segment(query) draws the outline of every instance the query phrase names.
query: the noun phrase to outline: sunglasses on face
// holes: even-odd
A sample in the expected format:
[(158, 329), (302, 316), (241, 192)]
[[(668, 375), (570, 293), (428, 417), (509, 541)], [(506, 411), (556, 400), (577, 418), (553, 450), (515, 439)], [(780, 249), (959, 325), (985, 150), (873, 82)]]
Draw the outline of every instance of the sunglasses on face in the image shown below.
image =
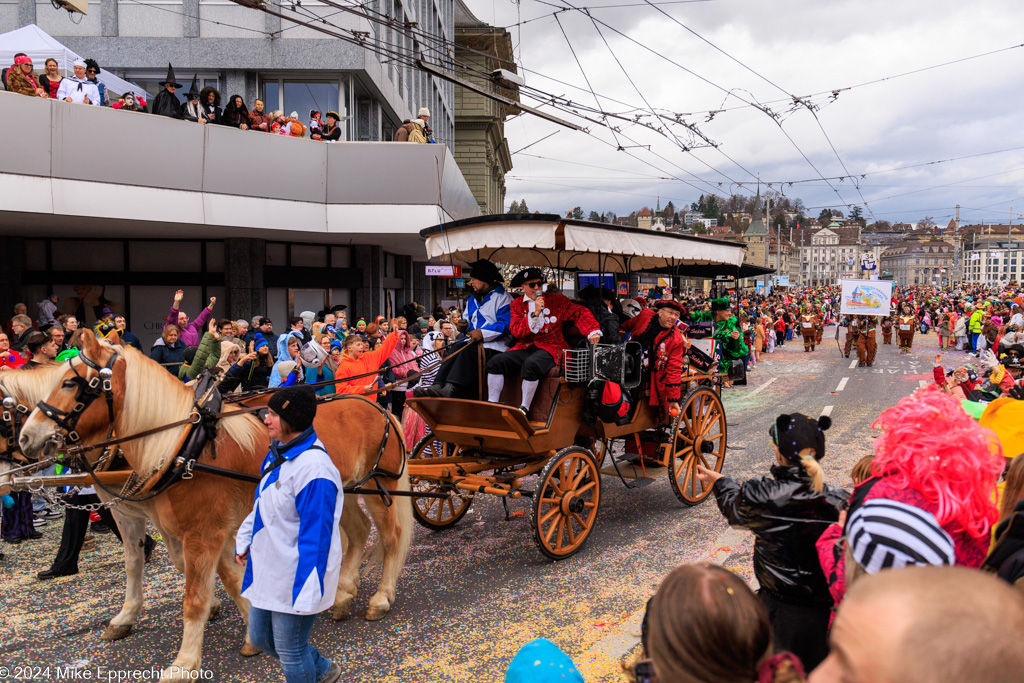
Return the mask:
[(526, 287), (535, 288), (541, 286), (542, 283), (538, 281), (536, 281), (532, 282), (524, 283), (523, 286)]

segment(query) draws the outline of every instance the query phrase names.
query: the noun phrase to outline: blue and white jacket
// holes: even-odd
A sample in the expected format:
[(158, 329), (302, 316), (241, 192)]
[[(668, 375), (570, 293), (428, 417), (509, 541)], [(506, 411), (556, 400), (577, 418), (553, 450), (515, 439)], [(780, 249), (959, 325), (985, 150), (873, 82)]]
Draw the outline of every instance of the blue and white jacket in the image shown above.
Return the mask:
[[(241, 594), (255, 607), (270, 611), (301, 615), (315, 614), (330, 608), (334, 603), (340, 572), (342, 553), (339, 526), (343, 503), (343, 487), (339, 472), (312, 427), (288, 444), (273, 443), (261, 466), (262, 478), (257, 488), (253, 509), (243, 522), (236, 535), (236, 554), (248, 554)], [(286, 459), (281, 465), (268, 471), (279, 453)]]
[(509, 329), (511, 316), (510, 311), (511, 298), (500, 284), (491, 290), (479, 301), (472, 295), (468, 300), (463, 317), (468, 321), (468, 330), (481, 330), (483, 334), (483, 347), (501, 352), (506, 351), (509, 347), (510, 338)]

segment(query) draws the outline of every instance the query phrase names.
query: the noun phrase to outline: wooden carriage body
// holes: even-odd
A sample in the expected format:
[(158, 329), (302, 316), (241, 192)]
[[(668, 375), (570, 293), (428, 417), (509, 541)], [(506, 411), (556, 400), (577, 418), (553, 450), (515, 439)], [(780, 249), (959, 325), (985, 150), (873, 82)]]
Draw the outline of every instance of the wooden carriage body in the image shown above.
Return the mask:
[[(533, 535), (542, 554), (559, 560), (578, 551), (592, 530), (599, 506), (602, 474), (616, 475), (631, 489), (650, 483), (656, 475), (666, 474), (678, 499), (686, 505), (700, 504), (711, 491), (694, 476), (699, 463), (720, 471), (726, 452), (726, 423), (720, 393), (723, 377), (715, 369), (687, 371), (680, 414), (661, 418), (658, 407), (649, 404), (649, 387), (639, 387), (628, 419), (622, 425), (586, 419), (585, 388), (560, 375), (557, 368), (542, 379), (528, 415), (519, 410), (520, 382), (507, 381), (500, 403), (464, 399), (412, 398), (405, 404), (425, 420), (428, 434), (412, 448), (408, 465), (414, 491), (449, 494), (449, 498), (414, 498), (415, 519), (427, 527), (438, 531), (455, 525), (468, 511), (476, 494), (532, 499)], [(487, 216), (423, 230), (428, 256), (468, 262), (483, 259), (558, 270), (627, 273), (631, 271), (663, 272), (715, 274), (714, 268), (737, 270), (743, 261), (743, 246), (709, 239), (659, 233), (535, 214), (530, 216)]]

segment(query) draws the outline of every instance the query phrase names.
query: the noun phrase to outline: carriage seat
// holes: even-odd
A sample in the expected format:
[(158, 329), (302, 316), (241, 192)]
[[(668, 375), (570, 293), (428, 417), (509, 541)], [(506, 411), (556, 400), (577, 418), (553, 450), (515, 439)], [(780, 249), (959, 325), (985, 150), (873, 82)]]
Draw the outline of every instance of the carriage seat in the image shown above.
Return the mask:
[[(540, 381), (534, 399), (527, 417), (530, 422), (536, 422), (547, 423), (560, 386), (561, 378), (561, 370), (560, 366), (555, 366)], [(517, 407), (521, 405), (521, 378), (517, 375), (507, 377), (500, 397), (501, 403)]]

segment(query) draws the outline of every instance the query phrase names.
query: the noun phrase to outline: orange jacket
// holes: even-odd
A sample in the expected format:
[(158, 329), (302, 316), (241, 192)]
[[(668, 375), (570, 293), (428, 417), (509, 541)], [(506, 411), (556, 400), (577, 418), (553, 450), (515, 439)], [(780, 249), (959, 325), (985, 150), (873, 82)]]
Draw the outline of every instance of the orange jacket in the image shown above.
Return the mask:
[[(376, 371), (383, 365), (396, 347), (400, 336), (395, 332), (391, 332), (385, 338), (381, 347), (376, 350), (367, 352), (357, 359), (350, 357), (343, 351), (341, 360), (335, 374), (335, 379), (357, 376)], [(360, 394), (364, 392), (366, 385), (374, 381), (372, 375), (339, 383), (335, 387), (338, 394)]]

